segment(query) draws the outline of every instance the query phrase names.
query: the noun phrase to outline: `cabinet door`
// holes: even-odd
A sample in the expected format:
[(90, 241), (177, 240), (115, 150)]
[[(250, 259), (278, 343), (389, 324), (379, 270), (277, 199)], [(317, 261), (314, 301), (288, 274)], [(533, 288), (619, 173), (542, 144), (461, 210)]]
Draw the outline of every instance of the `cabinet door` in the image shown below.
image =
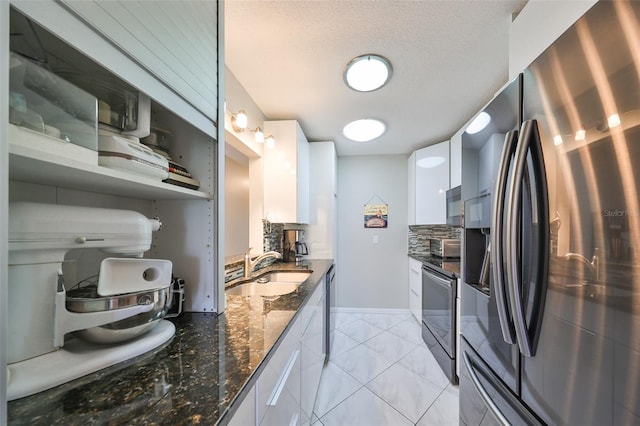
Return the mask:
[(280, 426), (285, 425), (294, 426), (300, 424), (300, 366), (301, 358), (299, 345), (291, 355), (280, 377), (278, 384), (273, 390), (265, 407), (265, 413), (260, 424), (266, 426)]
[(416, 165), (415, 169), (416, 175), (416, 224), (446, 224), (446, 192), (449, 188), (449, 141), (445, 141), (416, 151)]
[(421, 318), (422, 304), (422, 263), (412, 258), (409, 258), (409, 307), (412, 314), (420, 324), (422, 320)]
[(314, 142), (309, 144), (310, 178), (309, 203), (309, 224), (305, 233), (309, 251), (309, 258), (316, 259), (328, 259), (336, 257), (337, 249), (337, 204), (336, 200), (337, 188), (337, 159), (334, 142)]
[(317, 288), (308, 305), (312, 315), (302, 336), (300, 348), (301, 354), (301, 425), (309, 425), (311, 422), (311, 418), (315, 400), (317, 393), (325, 357), (323, 351), (324, 336), (323, 331), (324, 314), (323, 309), (325, 300), (324, 283), (322, 283)]
[(288, 415), (293, 416), (295, 409), (299, 420), (300, 400), (300, 341), (303, 315), (302, 311), (291, 325), (279, 345), (275, 350), (258, 379), (257, 396), (258, 423), (267, 425), (272, 424), (288, 424), (291, 419)]
[(461, 129), (451, 138), (450, 143), (450, 188), (453, 188), (462, 184), (462, 136), (463, 130)]
[(155, 2), (132, 0), (101, 1), (73, 0), (62, 0), (65, 4), (106, 37), (127, 53), (146, 69), (186, 99), (209, 118), (216, 120), (217, 116), (217, 25), (217, 2), (188, 1), (176, 2), (167, 1)]
[(228, 424), (230, 426), (247, 426), (256, 425), (256, 390), (254, 385), (245, 397), (231, 419)]
[(271, 148), (265, 147), (263, 156), (264, 174), (264, 213), (269, 221), (279, 223), (309, 223), (309, 149), (307, 140), (296, 120), (284, 120), (282, 121), (264, 121), (264, 135), (272, 135), (275, 139), (275, 146)]
[(408, 225), (416, 225), (416, 159), (417, 154), (415, 150), (410, 156), (408, 160)]

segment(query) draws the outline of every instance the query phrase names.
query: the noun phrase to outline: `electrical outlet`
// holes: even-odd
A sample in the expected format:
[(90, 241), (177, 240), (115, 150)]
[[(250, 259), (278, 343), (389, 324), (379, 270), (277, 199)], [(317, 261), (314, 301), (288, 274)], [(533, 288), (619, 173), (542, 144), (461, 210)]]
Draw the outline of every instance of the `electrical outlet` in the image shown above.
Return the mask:
[(379, 237), (378, 235), (374, 235), (373, 238), (373, 244), (378, 244), (379, 242)]

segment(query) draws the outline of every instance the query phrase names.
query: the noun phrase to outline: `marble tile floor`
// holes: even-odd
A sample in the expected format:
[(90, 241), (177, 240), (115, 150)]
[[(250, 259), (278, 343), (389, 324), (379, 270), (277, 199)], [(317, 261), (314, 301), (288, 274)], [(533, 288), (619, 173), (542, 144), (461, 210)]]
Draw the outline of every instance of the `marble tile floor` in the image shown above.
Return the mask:
[(414, 317), (409, 314), (399, 314), (352, 312), (338, 312), (336, 316), (336, 331), (330, 360), (324, 368), (314, 409), (312, 424), (316, 426), (374, 426), (435, 425), (439, 426), (458, 425), (458, 387), (451, 385), (421, 338), (421, 329)]

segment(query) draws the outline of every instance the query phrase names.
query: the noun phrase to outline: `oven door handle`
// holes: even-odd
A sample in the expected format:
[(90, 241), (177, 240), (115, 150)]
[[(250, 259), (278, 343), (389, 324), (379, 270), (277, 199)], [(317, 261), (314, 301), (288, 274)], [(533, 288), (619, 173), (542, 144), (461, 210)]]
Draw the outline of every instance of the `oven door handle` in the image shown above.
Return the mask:
[(429, 277), (439, 285), (448, 289), (454, 288), (453, 283), (452, 284), (453, 279), (442, 276), (438, 273), (425, 268), (423, 268), (423, 273), (425, 273), (429, 275)]

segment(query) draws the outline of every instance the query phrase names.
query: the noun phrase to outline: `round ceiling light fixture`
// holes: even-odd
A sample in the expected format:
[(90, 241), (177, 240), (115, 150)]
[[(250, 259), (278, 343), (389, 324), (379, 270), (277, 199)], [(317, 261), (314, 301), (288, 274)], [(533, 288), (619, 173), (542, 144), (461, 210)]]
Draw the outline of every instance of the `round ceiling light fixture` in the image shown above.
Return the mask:
[(343, 129), (343, 135), (351, 140), (359, 142), (366, 142), (377, 138), (385, 132), (386, 128), (384, 123), (375, 119), (360, 119), (347, 124)]
[(351, 89), (362, 92), (368, 92), (376, 90), (385, 85), (391, 77), (392, 71), (391, 63), (387, 59), (382, 56), (374, 54), (366, 54), (354, 58), (349, 62), (345, 68), (343, 76), (345, 82)]

